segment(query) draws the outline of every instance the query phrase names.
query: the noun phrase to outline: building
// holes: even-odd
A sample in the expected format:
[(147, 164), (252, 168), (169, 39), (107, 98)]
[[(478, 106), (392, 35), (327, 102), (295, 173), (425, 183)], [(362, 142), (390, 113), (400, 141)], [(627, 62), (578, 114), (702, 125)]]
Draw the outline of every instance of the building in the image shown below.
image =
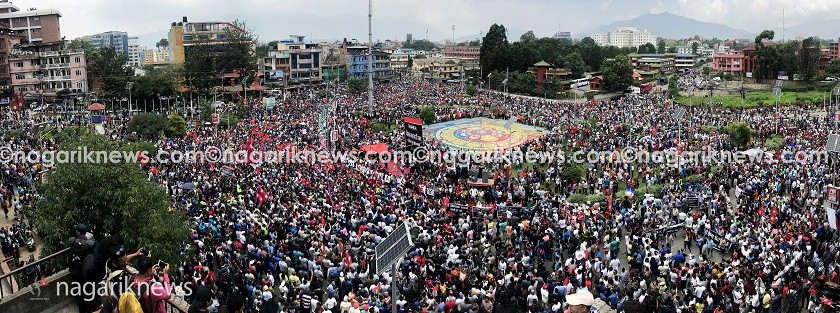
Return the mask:
[(461, 45), (450, 45), (444, 47), (444, 57), (452, 59), (459, 59), (464, 63), (462, 63), (466, 70), (477, 69), (480, 67), (480, 54), (481, 46)]
[(228, 43), (226, 37), (229, 30), (244, 32), (244, 30), (229, 22), (219, 22), (215, 21), (203, 22), (188, 22), (186, 15), (181, 22), (173, 22), (168, 35), (170, 60), (171, 64), (183, 64), (186, 56), (189, 55), (189, 50), (197, 45), (210, 45), (212, 50), (217, 50)]
[(553, 38), (557, 39), (566, 40), (571, 40), (571, 32), (563, 32), (562, 31), (555, 33), (553, 36)]
[(142, 52), (143, 56), (141, 65), (161, 65), (169, 63), (169, 50), (153, 49), (155, 50), (145, 50)]
[(712, 57), (712, 65), (711, 70), (714, 72), (722, 72), (737, 76), (742, 76), (744, 73), (744, 55), (743, 51), (734, 51), (727, 53), (715, 53)]
[(22, 92), (32, 94), (33, 91), (52, 93), (65, 89), (75, 92), (88, 92), (87, 79), (86, 60), (84, 50), (72, 50), (64, 49), (64, 41), (53, 43), (23, 44), (19, 49), (13, 50), (9, 60), (10, 65), (11, 87), (14, 92)]
[(128, 58), (129, 37), (127, 32), (119, 31), (110, 31), (106, 32), (84, 36), (79, 38), (89, 43), (96, 48), (111, 47), (118, 53), (122, 53)]
[(142, 54), (143, 49), (139, 45), (138, 41), (140, 37), (134, 36), (128, 38), (128, 56), (127, 60), (129, 65), (131, 65), (135, 67), (139, 67), (143, 61)]
[(593, 34), (590, 36), (597, 44), (602, 46), (609, 45), (615, 46), (621, 48), (639, 47), (648, 43), (655, 45), (657, 44), (657, 37), (646, 30), (642, 31), (632, 27), (618, 27), (615, 32)]
[(288, 74), (287, 78), (289, 83), (294, 84), (306, 83), (307, 84), (316, 84), (322, 82), (321, 75), (321, 48), (315, 43), (308, 43), (304, 42), (305, 36), (295, 35), (290, 35), (290, 39), (280, 41), (277, 46), (278, 51), (288, 53), (289, 61)]
[(411, 44), (413, 41), (413, 35), (412, 33), (408, 33), (406, 36), (406, 42), (407, 44)]
[(413, 72), (423, 77), (445, 79), (459, 79), (464, 70), (464, 68), (458, 60), (443, 58), (429, 58), (425, 59), (414, 60), (412, 68)]
[(828, 58), (832, 61), (836, 60), (840, 60), (840, 49), (838, 49), (838, 46), (840, 42), (840, 38), (837, 39), (839, 40), (832, 42), (829, 43), (828, 52)]
[(266, 85), (277, 87), (280, 86), (286, 86), (290, 70), (290, 54), (286, 51), (269, 51), (268, 56), (264, 57), (259, 60), (259, 70), (263, 73), (264, 83)]
[(61, 41), (60, 25), (59, 20), (62, 14), (58, 11), (53, 9), (30, 9), (22, 11), (10, 1), (6, 0), (0, 0), (0, 24), (6, 25), (13, 32), (23, 36), (26, 42), (32, 43), (51, 42)]
[(9, 59), (15, 45), (20, 44), (25, 38), (25, 36), (17, 32), (12, 31), (4, 25), (0, 25), (0, 90), (6, 90), (10, 88), (10, 66)]
[(554, 68), (548, 63), (544, 61), (540, 61), (533, 66), (529, 68), (527, 72), (536, 75), (536, 86), (539, 88), (543, 88), (545, 83), (551, 81), (564, 81), (568, 79), (572, 74), (570, 69), (564, 68)]
[(655, 77), (658, 75), (666, 75), (670, 73), (673, 73), (677, 70), (676, 63), (677, 56), (681, 56), (686, 57), (691, 56), (693, 59), (693, 55), (663, 54), (630, 54), (628, 56), (630, 60), (631, 66), (635, 72), (639, 74), (643, 78), (650, 78)]
[[(367, 79), (369, 69), (368, 65), (369, 59), (368, 47), (359, 45), (345, 45), (341, 51), (341, 61), (345, 64), (349, 78), (362, 79)], [(393, 73), (390, 67), (390, 54), (374, 48), (373, 53), (373, 79), (379, 81), (389, 80), (393, 77)]]
[(684, 46), (677, 46), (675, 49), (677, 54), (693, 54), (693, 51), (692, 46), (688, 45), (690, 46), (682, 45)]

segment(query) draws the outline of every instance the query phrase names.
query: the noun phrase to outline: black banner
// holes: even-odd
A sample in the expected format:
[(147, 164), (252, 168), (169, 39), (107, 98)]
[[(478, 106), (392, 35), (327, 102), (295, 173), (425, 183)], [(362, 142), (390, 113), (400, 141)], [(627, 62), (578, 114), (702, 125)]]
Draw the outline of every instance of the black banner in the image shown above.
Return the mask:
[(422, 129), (423, 121), (419, 119), (411, 117), (404, 116), (404, 131), (406, 149), (413, 151), (417, 148), (423, 146), (423, 133)]

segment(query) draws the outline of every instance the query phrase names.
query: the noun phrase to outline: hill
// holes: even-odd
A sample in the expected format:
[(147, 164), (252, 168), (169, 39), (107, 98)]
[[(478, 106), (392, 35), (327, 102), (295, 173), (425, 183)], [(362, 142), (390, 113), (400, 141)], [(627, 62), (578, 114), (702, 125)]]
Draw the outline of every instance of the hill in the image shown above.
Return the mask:
[(754, 38), (757, 34), (743, 30), (720, 24), (704, 22), (666, 12), (655, 14), (645, 14), (630, 20), (624, 21), (619, 21), (606, 25), (604, 25), (576, 34), (576, 37), (581, 38), (588, 36), (592, 33), (605, 33), (613, 31), (618, 27), (634, 27), (640, 30), (647, 30), (659, 37), (673, 39), (689, 38), (698, 35), (704, 38), (710, 38), (715, 37), (721, 39), (747, 39)]

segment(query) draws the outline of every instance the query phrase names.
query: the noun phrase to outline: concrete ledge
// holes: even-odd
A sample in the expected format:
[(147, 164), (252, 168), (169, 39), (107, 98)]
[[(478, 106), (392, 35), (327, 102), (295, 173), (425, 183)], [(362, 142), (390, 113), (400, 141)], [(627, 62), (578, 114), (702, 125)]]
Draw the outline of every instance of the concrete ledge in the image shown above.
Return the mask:
[(48, 286), (41, 286), (37, 283), (31, 286), (23, 286), (21, 290), (10, 295), (4, 296), (0, 301), (0, 312), (12, 312), (31, 313), (47, 311), (59, 304), (61, 304), (68, 300), (72, 303), (73, 299), (68, 296), (59, 296), (57, 293), (57, 286), (58, 282), (70, 283), (71, 281), (69, 273), (66, 269), (47, 278)]

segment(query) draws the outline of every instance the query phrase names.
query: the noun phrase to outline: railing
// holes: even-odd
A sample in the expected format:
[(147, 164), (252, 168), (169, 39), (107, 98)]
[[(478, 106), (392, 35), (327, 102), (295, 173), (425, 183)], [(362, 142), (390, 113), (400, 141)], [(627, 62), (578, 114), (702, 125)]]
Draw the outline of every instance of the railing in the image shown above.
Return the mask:
[(8, 287), (9, 294), (13, 294), (26, 287), (34, 283), (38, 283), (38, 279), (42, 276), (48, 277), (68, 267), (69, 255), (69, 248), (62, 250), (35, 261), (35, 262), (16, 269), (8, 273), (0, 274), (0, 299), (4, 298), (4, 289)]
[(189, 312), (180, 306), (174, 303), (170, 300), (166, 300), (168, 301), (164, 301), (165, 312), (170, 313), (186, 313)]

